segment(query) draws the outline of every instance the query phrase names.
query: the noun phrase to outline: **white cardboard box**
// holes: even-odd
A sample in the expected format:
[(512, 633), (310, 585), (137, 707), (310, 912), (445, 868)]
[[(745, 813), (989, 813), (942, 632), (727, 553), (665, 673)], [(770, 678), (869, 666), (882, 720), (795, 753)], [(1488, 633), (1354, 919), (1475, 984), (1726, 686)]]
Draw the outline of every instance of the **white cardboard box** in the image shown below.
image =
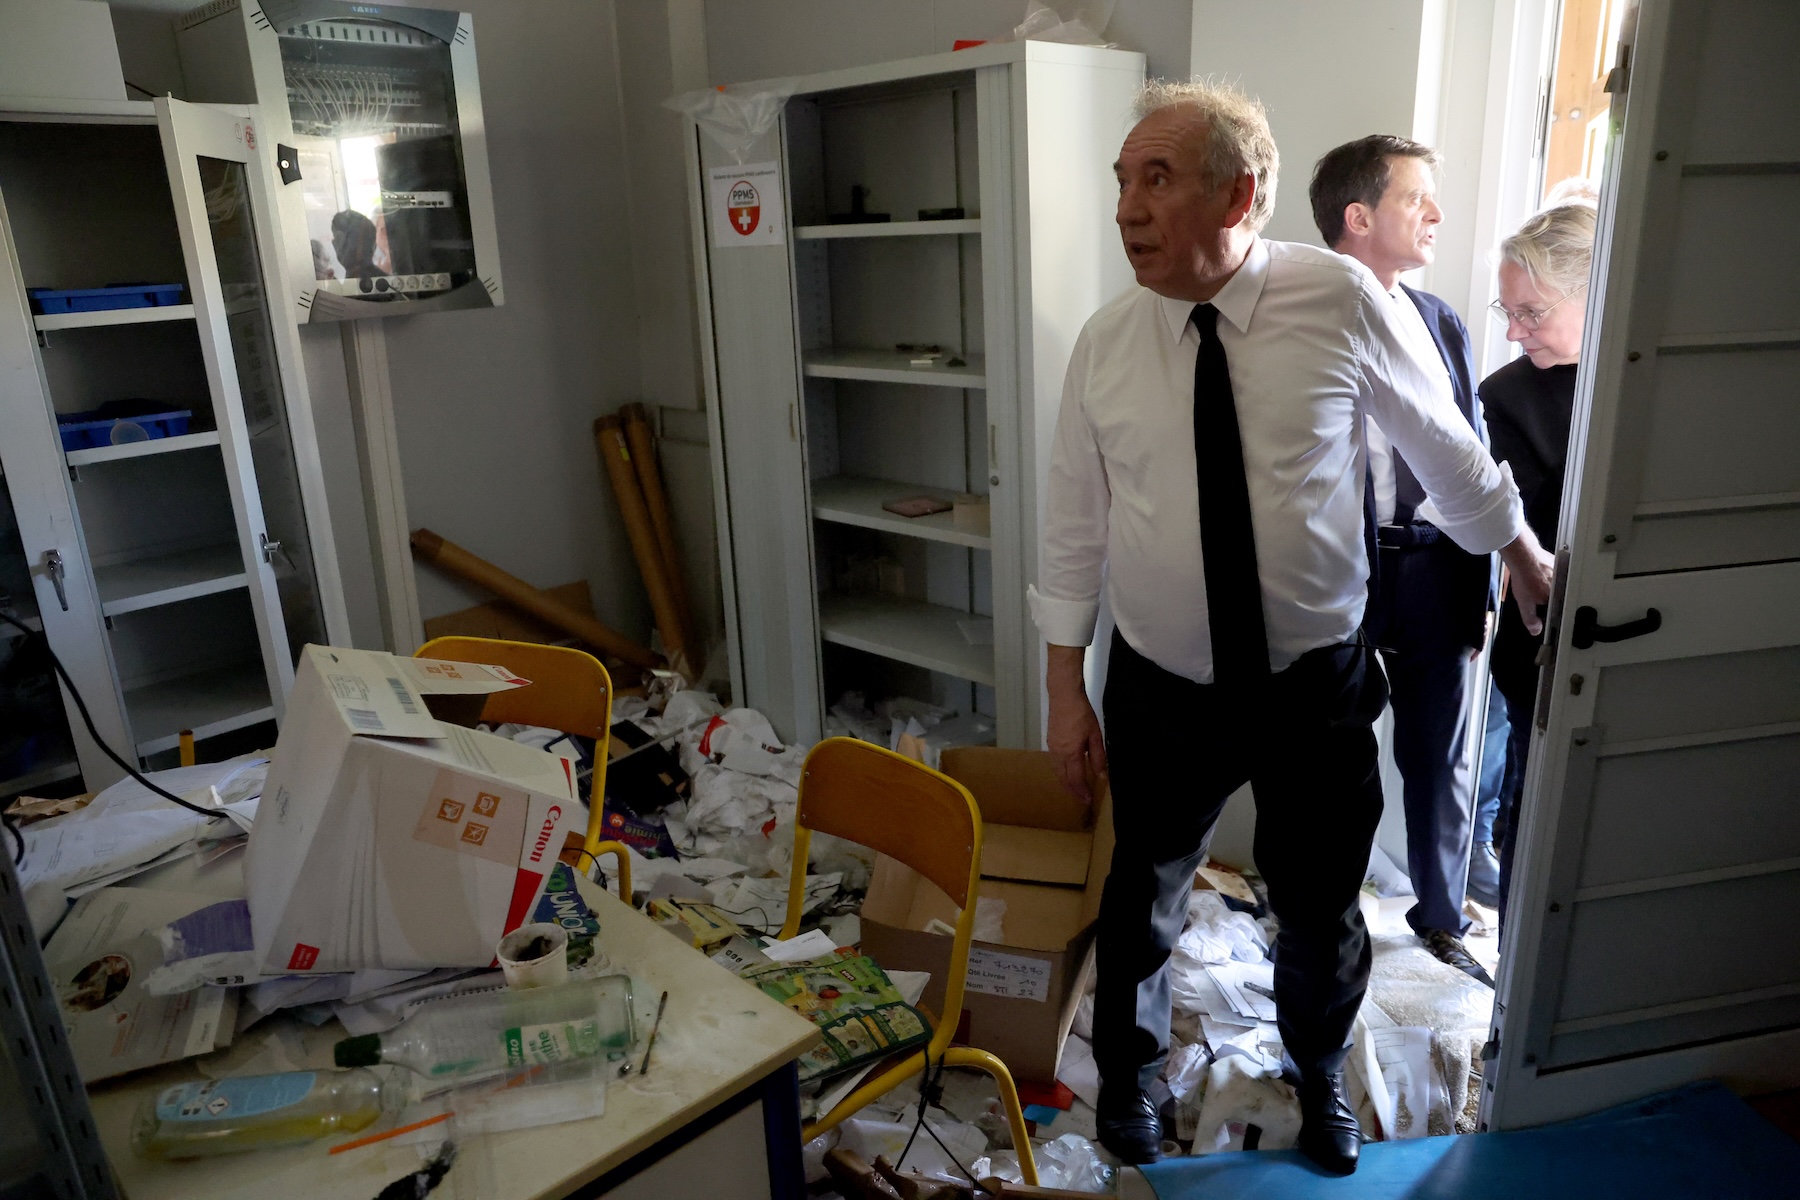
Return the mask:
[(498, 939), (524, 921), (539, 896), (568, 830), (583, 820), (571, 763), (542, 750), (433, 719), (423, 694), (494, 692), (526, 683), (497, 667), (402, 658), (385, 653), (308, 645), (303, 652), (248, 848), (245, 872), (255, 945), (263, 969), (270, 974), (490, 965)]

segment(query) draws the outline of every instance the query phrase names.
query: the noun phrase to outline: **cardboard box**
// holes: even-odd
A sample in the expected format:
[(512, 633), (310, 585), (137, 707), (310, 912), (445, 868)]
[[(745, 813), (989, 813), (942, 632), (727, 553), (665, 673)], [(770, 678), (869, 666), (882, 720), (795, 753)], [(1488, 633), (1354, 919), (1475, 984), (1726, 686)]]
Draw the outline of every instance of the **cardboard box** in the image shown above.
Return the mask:
[(490, 965), (500, 936), (528, 920), (570, 828), (584, 828), (585, 812), (576, 794), (571, 762), (508, 739), (440, 722), (427, 711), (426, 695), (480, 695), (527, 683), (498, 667), (402, 658), (380, 652), (309, 646), (303, 652), (246, 854), (245, 873), (254, 942), (264, 972), (291, 973)]
[[(984, 834), (981, 895), (1005, 900), (1004, 942), (972, 942), (964, 1003), (965, 1032), (961, 1040), (999, 1055), (1018, 1080), (1053, 1082), (1063, 1046), (1091, 966), (1090, 945), (1113, 844), (1109, 797), (1102, 785), (1092, 809), (1061, 789), (1048, 753), (979, 747), (944, 749), (941, 770), (968, 787), (983, 812)], [(887, 970), (921, 970), (933, 973), (922, 1005), (941, 1014), (952, 938), (925, 930), (935, 918), (954, 923), (957, 909), (944, 892), (901, 863), (880, 857), (862, 911), (862, 951)]]

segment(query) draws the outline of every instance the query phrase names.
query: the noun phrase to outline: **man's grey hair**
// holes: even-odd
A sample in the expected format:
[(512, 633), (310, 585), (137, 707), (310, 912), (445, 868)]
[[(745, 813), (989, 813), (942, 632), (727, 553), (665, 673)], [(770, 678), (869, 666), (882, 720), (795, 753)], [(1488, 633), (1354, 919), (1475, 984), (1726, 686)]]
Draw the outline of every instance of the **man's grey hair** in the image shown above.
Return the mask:
[(1133, 104), (1133, 115), (1140, 121), (1157, 112), (1176, 107), (1190, 109), (1206, 123), (1205, 141), (1199, 148), (1203, 169), (1210, 186), (1223, 187), (1245, 173), (1254, 176), (1256, 194), (1243, 224), (1250, 233), (1260, 231), (1272, 215), (1275, 205), (1279, 157), (1261, 102), (1231, 86), (1199, 79), (1190, 81), (1151, 80), (1140, 90)]

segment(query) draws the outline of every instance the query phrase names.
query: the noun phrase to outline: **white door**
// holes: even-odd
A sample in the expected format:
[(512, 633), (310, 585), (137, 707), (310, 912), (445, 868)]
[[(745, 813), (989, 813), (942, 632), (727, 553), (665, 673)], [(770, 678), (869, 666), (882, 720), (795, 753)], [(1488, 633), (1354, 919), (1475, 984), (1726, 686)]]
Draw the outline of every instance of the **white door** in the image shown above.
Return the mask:
[[(11, 525), (18, 540), (16, 558), (0, 578), (0, 608), (42, 631), (79, 692), (102, 739), (125, 754), (131, 744), (93, 578), (86, 568), (87, 552), (76, 513), (54, 413), (47, 401), (50, 391), (32, 340), (34, 327), (4, 196), (0, 194), (0, 504), (10, 504), (11, 518), (0, 512), (0, 526)], [(124, 777), (124, 771), (104, 755), (82, 722), (67, 685), (58, 680), (67, 727), (85, 787), (97, 791)], [(22, 763), (0, 770), (0, 789), (10, 792), (67, 777), (34, 769), (41, 763)], [(0, 628), (0, 661), (9, 660), (17, 642), (15, 628)], [(0, 546), (0, 558), (10, 559), (9, 547)]]
[(1718, 1077), (1745, 1091), (1800, 1085), (1800, 536), (1800, 120), (1800, 6), (1786, 0), (1644, 0), (1630, 50), (1622, 123), (1611, 140), (1570, 461), (1582, 465), (1565, 498), (1566, 593), (1554, 618), (1556, 657), (1544, 673), (1483, 1110), (1488, 1128), (1517, 1128), (1618, 1103), (1692, 1080)]
[(348, 625), (295, 328), (276, 299), (286, 295), (273, 189), (266, 158), (257, 151), (255, 119), (236, 111), (161, 98), (156, 107), (220, 437), (267, 677), (270, 699), (279, 719), (292, 683), (294, 656), (305, 642), (348, 644)]

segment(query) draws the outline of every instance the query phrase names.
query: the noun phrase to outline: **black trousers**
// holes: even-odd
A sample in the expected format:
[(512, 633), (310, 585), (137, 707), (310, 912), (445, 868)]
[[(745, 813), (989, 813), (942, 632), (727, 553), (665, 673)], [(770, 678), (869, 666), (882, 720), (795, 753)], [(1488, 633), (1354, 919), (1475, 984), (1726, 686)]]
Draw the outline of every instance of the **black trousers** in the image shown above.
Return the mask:
[(1280, 927), (1274, 948), (1274, 982), (1281, 1034), (1289, 1056), (1303, 1073), (1340, 1070), (1369, 976), (1371, 950), (1357, 900), (1383, 803), (1372, 723), (1387, 701), (1387, 684), (1371, 647), (1354, 643), (1317, 649), (1271, 679), (1262, 695), (1233, 694), (1174, 675), (1146, 659), (1115, 633), (1104, 695), (1115, 846), (1098, 922), (1094, 1050), (1105, 1088), (1146, 1087), (1158, 1076), (1169, 1049), (1171, 999), (1167, 961), (1180, 934), (1203, 843), (1229, 796), (1247, 781), (1253, 784), (1257, 808), (1254, 853)]

